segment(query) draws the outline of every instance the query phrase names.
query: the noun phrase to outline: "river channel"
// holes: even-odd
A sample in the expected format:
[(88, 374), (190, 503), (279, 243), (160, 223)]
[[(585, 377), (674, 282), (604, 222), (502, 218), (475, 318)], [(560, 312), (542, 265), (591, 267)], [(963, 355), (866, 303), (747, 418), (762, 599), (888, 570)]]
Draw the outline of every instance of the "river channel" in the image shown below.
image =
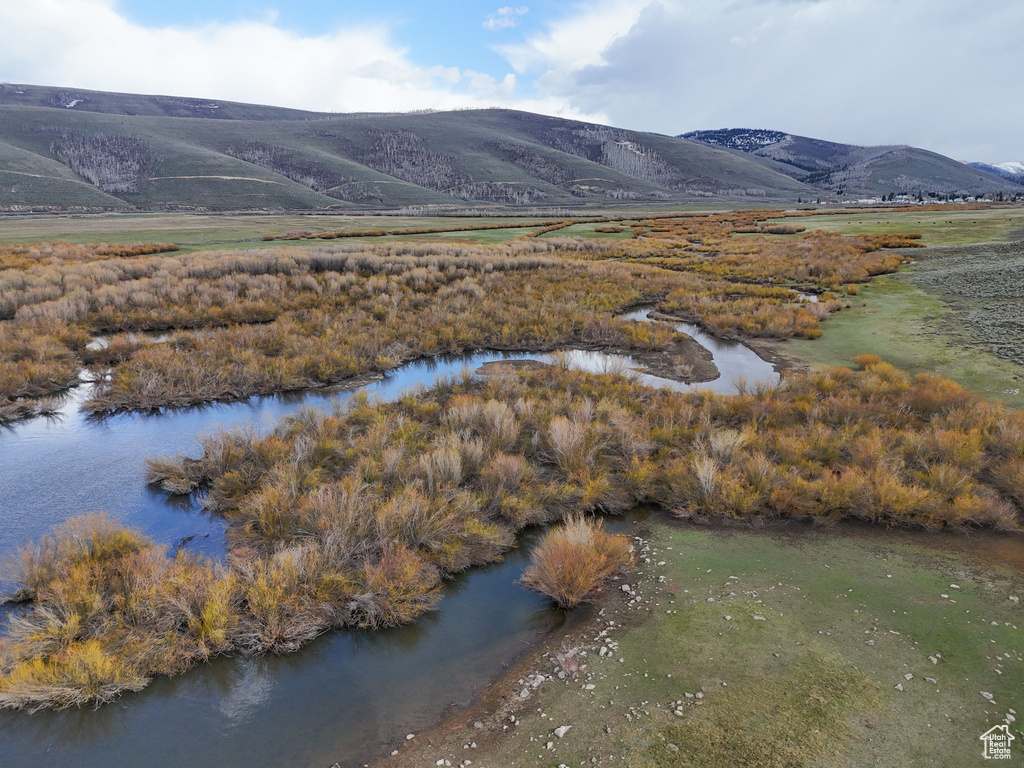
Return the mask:
[[(435, 723), (448, 705), (465, 705), (503, 668), (563, 621), (564, 615), (543, 598), (516, 585), (537, 532), (528, 532), (501, 563), (472, 570), (447, 583), (438, 609), (409, 626), (378, 632), (334, 631), (292, 655), (255, 658), (220, 658), (173, 679), (161, 678), (139, 694), (130, 694), (103, 708), (40, 713), (0, 712), (0, 753), (4, 768), (74, 765), (83, 768), (202, 766), (230, 768), (357, 766), (390, 749), (408, 734)], [(70, 393), (57, 417), (30, 420), (0, 432), (0, 558), (70, 517), (98, 509), (164, 543), (219, 558), (224, 554), (224, 525), (193, 503), (150, 490), (144, 481), (146, 457), (200, 453), (196, 435), (246, 425), (267, 432), (281, 417), (305, 407), (331, 408), (354, 393), (321, 391), (149, 414), (122, 414), (99, 420), (83, 415), (78, 406), (90, 396), (91, 385), (84, 384)], [(735, 381), (776, 383), (775, 369), (743, 344), (715, 339), (689, 323), (676, 326), (711, 351), (721, 377), (705, 384), (687, 385), (638, 372), (640, 383), (679, 390), (701, 387), (732, 394)], [(552, 354), (486, 352), (413, 362), (358, 390), (385, 399), (495, 360), (555, 360)], [(571, 349), (565, 356), (571, 365), (593, 371), (639, 369), (632, 357)], [(648, 310), (639, 310), (625, 317), (644, 322)], [(9, 592), (13, 585), (0, 581), (0, 592)]]

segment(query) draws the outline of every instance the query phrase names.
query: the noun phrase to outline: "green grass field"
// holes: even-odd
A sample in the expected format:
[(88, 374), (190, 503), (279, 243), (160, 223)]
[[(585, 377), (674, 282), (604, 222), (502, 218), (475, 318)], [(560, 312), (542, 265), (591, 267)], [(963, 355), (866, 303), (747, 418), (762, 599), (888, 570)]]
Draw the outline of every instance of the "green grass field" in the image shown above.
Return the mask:
[[(601, 224), (592, 223), (575, 225), (548, 233), (541, 236), (543, 238), (572, 237), (579, 237), (589, 239), (602, 240), (609, 239), (613, 240), (622, 239), (630, 239), (632, 235), (631, 222), (614, 222), (614, 224), (607, 223)], [(596, 232), (596, 228), (607, 228), (613, 226), (623, 227), (623, 231), (618, 233)], [(631, 221), (636, 224), (636, 219)]]
[[(311, 241), (261, 241), (264, 235), (280, 235), (290, 231), (329, 232), (373, 228), (393, 229), (428, 227), (482, 226), (501, 223), (521, 223), (525, 219), (516, 217), (437, 217), (427, 218), (392, 216), (300, 215), (220, 215), (112, 214), (79, 216), (23, 216), (0, 218), (0, 243), (20, 244), (43, 241), (85, 243), (175, 242), (185, 250), (204, 250), (225, 248), (278, 247), (285, 245), (309, 245)], [(501, 242), (526, 233), (530, 229), (518, 227), (505, 230), (486, 230), (358, 239), (374, 242), (421, 240), (435, 241), (440, 240), (487, 243)]]
[[(44, 241), (82, 243), (175, 242), (184, 251), (302, 245), (320, 242), (300, 240), (262, 241), (264, 235), (274, 236), (294, 231), (306, 231), (316, 233), (373, 229), (399, 230), (404, 228), (483, 226), (506, 223), (519, 225), (531, 219), (513, 216), (463, 217), (363, 216), (321, 214), (291, 215), (111, 214), (107, 215), (15, 216), (0, 218), (0, 244), (20, 244)], [(408, 242), (413, 241), (494, 244), (527, 234), (533, 229), (515, 226), (508, 229), (493, 229), (345, 239), (337, 242)], [(608, 225), (588, 223), (575, 225), (543, 235), (543, 237), (584, 237), (590, 239), (629, 239), (633, 231), (627, 227), (620, 233), (596, 233), (594, 228)], [(536, 220), (558, 220), (562, 216), (550, 215)]]
[[(790, 768), (841, 766), (964, 766), (982, 763), (979, 735), (1024, 705), (1024, 617), (1018, 599), (1024, 587), (1020, 572), (1020, 541), (986, 535), (952, 541), (949, 535), (843, 528), (822, 530), (792, 525), (763, 530), (708, 530), (659, 521), (651, 526), (649, 563), (627, 580), (641, 598), (633, 607), (616, 585), (589, 631), (572, 641), (587, 649), (584, 674), (575, 682), (548, 681), (516, 707), (516, 725), (500, 732), (473, 761), (484, 765), (523, 766), (592, 765), (643, 768), (774, 766)], [(397, 756), (388, 764), (413, 765), (462, 754), (460, 742), (483, 740), (470, 726), (427, 751)], [(554, 673), (554, 661), (550, 655), (532, 666), (534, 672)], [(560, 725), (572, 725), (562, 740), (551, 734)], [(998, 553), (1016, 551), (1016, 563), (1002, 561)]]
[(225, 216), (118, 214), (113, 215), (12, 217), (0, 219), (0, 242), (14, 244), (44, 241), (82, 243), (174, 242), (186, 248), (247, 247), (260, 243), (260, 238), (265, 234), (272, 234), (291, 228), (309, 227), (305, 216), (265, 218), (254, 216)]
[(843, 213), (809, 216), (798, 220), (788, 219), (774, 220), (779, 224), (801, 223), (809, 231), (818, 229), (846, 234), (882, 234), (916, 232), (922, 233), (922, 242), (928, 245), (958, 245), (983, 242), (1002, 242), (1024, 238), (1024, 207), (996, 208), (985, 210), (962, 210), (959, 206), (949, 205), (948, 210), (900, 212), (880, 210), (861, 213)]
[(782, 351), (799, 361), (817, 367), (851, 364), (852, 356), (865, 352), (877, 354), (887, 362), (911, 372), (935, 372), (991, 399), (1001, 401), (1015, 408), (1024, 408), (1024, 395), (1020, 394), (1024, 377), (1024, 367), (999, 359), (979, 346), (966, 346), (958, 343), (949, 332), (957, 320), (952, 310), (935, 295), (926, 292), (914, 284), (910, 267), (895, 275), (876, 277), (854, 297), (850, 297), (851, 307), (831, 316), (822, 323), (823, 336), (815, 340), (792, 339), (785, 344)]
[[(879, 354), (885, 361), (913, 372), (934, 371), (990, 398), (1020, 409), (1024, 406), (1021, 383), (1024, 379), (1024, 367), (991, 354), (976, 337), (964, 333), (964, 317), (950, 304), (952, 287), (935, 280), (933, 274), (963, 267), (972, 254), (955, 250), (920, 252), (921, 264), (904, 268), (899, 274), (875, 278), (848, 302), (852, 306), (827, 319), (822, 325), (823, 335), (818, 341), (794, 340), (786, 344), (785, 352), (798, 361), (814, 366), (849, 365), (851, 356), (864, 352)], [(828, 229), (846, 234), (875, 234), (918, 230), (929, 245), (957, 245), (1018, 240), (1024, 237), (1024, 208), (959, 211), (952, 207), (950, 211), (888, 212), (809, 217), (801, 220), (808, 228)], [(994, 302), (992, 315), (998, 320), (1000, 303)]]
[[(377, 228), (390, 229), (441, 226), (467, 226), (523, 221), (522, 217), (509, 216), (467, 217), (353, 216), (340, 214), (282, 215), (110, 214), (106, 215), (14, 216), (0, 218), (0, 243), (26, 243), (42, 241), (123, 243), (145, 241), (154, 242), (171, 241), (192, 249), (223, 247), (249, 247), (260, 244), (263, 235), (276, 235), (295, 230), (321, 232)], [(887, 212), (810, 216), (798, 221), (809, 230), (822, 229), (849, 234), (864, 234), (920, 231), (924, 241), (932, 246), (1010, 240), (1024, 232), (1024, 208), (980, 211)], [(486, 243), (502, 241), (525, 232), (515, 229), (474, 232), (442, 233), (401, 237), (421, 239), (447, 239)], [(601, 224), (581, 224), (550, 233), (546, 237), (573, 236), (592, 238), (629, 238), (631, 231), (615, 234), (594, 232)], [(701, 206), (687, 206), (685, 210), (701, 210)], [(794, 220), (777, 220), (779, 224)]]

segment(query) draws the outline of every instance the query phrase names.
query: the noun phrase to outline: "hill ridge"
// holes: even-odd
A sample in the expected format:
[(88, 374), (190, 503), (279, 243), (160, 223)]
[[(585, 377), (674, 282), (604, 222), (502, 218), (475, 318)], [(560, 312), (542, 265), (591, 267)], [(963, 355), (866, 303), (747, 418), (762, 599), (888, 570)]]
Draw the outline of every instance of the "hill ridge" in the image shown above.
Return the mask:
[[(2, 84), (0, 88), (0, 210), (153, 210), (176, 211), (260, 210), (323, 210), (350, 211), (429, 207), (433, 209), (555, 207), (578, 208), (703, 202), (785, 204), (817, 194), (813, 173), (835, 174), (837, 169), (799, 168), (801, 147), (793, 148), (792, 136), (766, 144), (753, 154), (703, 142), (508, 109), (487, 109), (401, 113), (323, 113), (205, 99), (124, 94), (54, 87)], [(997, 188), (1012, 183), (968, 168)]]
[(781, 163), (780, 171), (822, 191), (873, 194), (943, 194), (1024, 193), (1024, 187), (1005, 176), (999, 181), (972, 164), (965, 164), (931, 151), (902, 144), (867, 146), (840, 143), (767, 129), (729, 128), (681, 133), (681, 138)]

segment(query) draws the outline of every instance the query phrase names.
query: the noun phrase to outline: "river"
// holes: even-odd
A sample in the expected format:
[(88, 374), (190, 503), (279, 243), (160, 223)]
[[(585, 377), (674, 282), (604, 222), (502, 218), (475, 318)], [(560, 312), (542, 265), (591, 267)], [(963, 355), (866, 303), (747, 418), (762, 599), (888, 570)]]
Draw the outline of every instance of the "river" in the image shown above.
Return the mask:
[[(548, 600), (516, 585), (537, 531), (527, 533), (501, 563), (472, 570), (447, 583), (438, 609), (402, 629), (332, 632), (292, 655), (255, 658), (220, 658), (176, 678), (160, 678), (143, 691), (101, 708), (35, 713), (0, 711), (0, 750), (5, 768), (69, 765), (108, 768), (194, 766), (229, 767), (360, 765), (404, 740), (404, 735), (435, 723), (449, 704), (466, 705), (487, 682), (565, 618)], [(103, 419), (90, 418), (78, 409), (92, 389), (85, 383), (70, 393), (57, 417), (28, 420), (0, 432), (0, 556), (8, 555), (70, 517), (98, 509), (170, 546), (185, 541), (187, 548), (219, 559), (224, 553), (224, 523), (191, 502), (153, 491), (145, 483), (145, 458), (180, 453), (198, 455), (197, 434), (246, 425), (267, 432), (281, 417), (305, 407), (331, 408), (354, 393), (319, 391), (150, 414), (122, 414)], [(640, 383), (686, 391), (700, 386), (730, 394), (736, 381), (776, 383), (779, 374), (745, 345), (715, 339), (689, 323), (676, 326), (710, 350), (722, 375), (712, 383), (688, 385), (636, 372)], [(360, 389), (375, 398), (389, 398), (494, 360), (556, 360), (552, 354), (483, 352), (411, 363)], [(572, 349), (563, 355), (571, 365), (593, 371), (627, 371), (641, 367), (632, 357)], [(639, 310), (625, 317), (644, 322), (648, 310)], [(629, 528), (629, 516), (615, 526)], [(0, 582), (5, 593), (14, 585)]]

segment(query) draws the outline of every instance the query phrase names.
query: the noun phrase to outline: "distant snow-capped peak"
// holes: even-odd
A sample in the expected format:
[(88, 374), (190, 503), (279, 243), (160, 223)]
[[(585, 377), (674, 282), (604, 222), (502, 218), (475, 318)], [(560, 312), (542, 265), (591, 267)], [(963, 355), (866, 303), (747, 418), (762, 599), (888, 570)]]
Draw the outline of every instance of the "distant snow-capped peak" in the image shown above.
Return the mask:
[(1012, 174), (1024, 174), (1024, 162), (1013, 161), (1009, 162), (999, 163), (994, 163), (993, 166), (994, 167)]

